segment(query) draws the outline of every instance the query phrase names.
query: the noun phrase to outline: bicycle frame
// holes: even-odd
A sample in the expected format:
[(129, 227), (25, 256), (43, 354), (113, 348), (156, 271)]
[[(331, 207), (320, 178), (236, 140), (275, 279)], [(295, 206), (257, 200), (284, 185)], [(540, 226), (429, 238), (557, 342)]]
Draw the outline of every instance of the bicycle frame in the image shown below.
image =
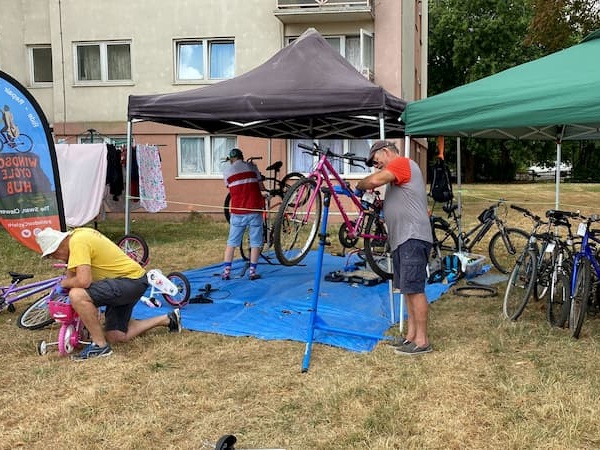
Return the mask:
[[(575, 291), (577, 279), (578, 265), (579, 261), (583, 258), (588, 259), (595, 271), (597, 277), (600, 278), (600, 265), (597, 260), (589, 241), (600, 244), (600, 239), (595, 236), (590, 230), (591, 223), (600, 219), (600, 218), (594, 216), (583, 223), (581, 223), (577, 234), (582, 237), (582, 243), (581, 241), (580, 251), (576, 252), (573, 259), (573, 269), (571, 275), (571, 297)], [(585, 226), (585, 231), (582, 231), (581, 225)]]
[[(498, 202), (492, 206), (494, 210), (493, 216), (484, 222), (480, 222), (468, 231), (463, 231), (457, 235), (459, 242), (460, 248), (469, 252), (479, 243), (490, 230), (495, 223), (500, 231), (504, 228), (504, 222), (498, 216), (497, 210), (499, 205), (504, 202)], [(455, 210), (451, 211), (453, 223), (451, 227), (449, 222), (438, 216), (438, 220), (445, 222), (449, 229), (451, 231), (455, 233), (458, 231), (460, 218), (456, 214)], [(475, 236), (471, 241), (471, 237), (475, 234)]]
[[(359, 198), (347, 187), (347, 183), (343, 180), (336, 170), (327, 158), (331, 153), (328, 151), (322, 152), (318, 162), (307, 178), (316, 180), (317, 188), (309, 199), (308, 209), (312, 210), (316, 196), (321, 194), (321, 189), (324, 183), (326, 184), (328, 189), (342, 216), (344, 223), (347, 228), (349, 238), (354, 238), (358, 237), (376, 239), (380, 237), (375, 235), (368, 235), (361, 232), (367, 211), (363, 206)], [(350, 220), (349, 216), (340, 199), (339, 195), (344, 195), (349, 197), (352, 203), (358, 211), (358, 217), (354, 223)], [(334, 184), (331, 179), (332, 176), (342, 189), (343, 194), (338, 194)]]
[(37, 293), (53, 288), (63, 277), (61, 276), (55, 277), (45, 280), (23, 285), (19, 284), (25, 279), (33, 277), (33, 275), (29, 276), (26, 274), (19, 274), (11, 272), (12, 280), (10, 285), (6, 286), (0, 286), (0, 310), (9, 307), (14, 303)]

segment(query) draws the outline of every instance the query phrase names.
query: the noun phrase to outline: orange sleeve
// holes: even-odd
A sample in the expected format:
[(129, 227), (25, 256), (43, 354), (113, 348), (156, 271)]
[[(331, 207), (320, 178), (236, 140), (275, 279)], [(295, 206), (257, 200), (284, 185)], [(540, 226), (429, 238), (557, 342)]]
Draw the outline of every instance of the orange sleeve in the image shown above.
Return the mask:
[(396, 179), (395, 184), (400, 185), (409, 182), (411, 178), (411, 171), (410, 166), (409, 159), (405, 157), (398, 157), (392, 161), (387, 165), (386, 169), (391, 171), (394, 175)]

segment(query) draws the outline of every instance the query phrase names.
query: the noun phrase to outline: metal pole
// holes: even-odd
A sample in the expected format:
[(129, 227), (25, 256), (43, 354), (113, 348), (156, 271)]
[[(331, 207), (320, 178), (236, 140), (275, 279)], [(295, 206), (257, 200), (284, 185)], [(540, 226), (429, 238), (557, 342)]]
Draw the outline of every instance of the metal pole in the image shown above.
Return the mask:
[(127, 146), (126, 165), (125, 188), (125, 228), (124, 233), (129, 235), (130, 231), (130, 191), (131, 173), (130, 169), (131, 161), (131, 154), (132, 148), (131, 144), (132, 136), (132, 122), (130, 119), (127, 123)]

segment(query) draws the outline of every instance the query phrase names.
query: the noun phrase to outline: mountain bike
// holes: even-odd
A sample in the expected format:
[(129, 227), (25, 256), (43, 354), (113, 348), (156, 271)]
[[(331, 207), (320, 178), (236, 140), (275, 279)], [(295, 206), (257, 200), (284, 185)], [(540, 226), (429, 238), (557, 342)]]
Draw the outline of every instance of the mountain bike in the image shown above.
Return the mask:
[[(298, 147), (305, 149), (304, 153), (319, 157), (318, 161), (309, 175), (297, 182), (288, 190), (278, 211), (274, 227), (274, 247), (277, 258), (281, 264), (288, 266), (297, 265), (308, 254), (318, 232), (321, 219), (322, 205), (322, 189), (328, 189), (341, 214), (343, 221), (343, 240), (357, 242), (359, 238), (363, 239), (365, 257), (372, 270), (384, 279), (390, 279), (393, 273), (388, 267), (389, 248), (386, 229), (380, 209), (371, 207), (375, 203), (363, 202), (342, 178), (329, 160), (334, 158), (347, 160), (353, 165), (363, 167), (360, 163), (366, 163), (366, 159), (352, 154), (338, 154), (322, 149), (315, 142), (312, 147), (299, 142)], [(358, 212), (356, 219), (351, 220), (343, 204), (340, 193), (347, 196)]]
[[(539, 300), (546, 296), (546, 313), (549, 324), (553, 326), (564, 327), (569, 315), (569, 301), (568, 303), (572, 255), (574, 254), (575, 237), (572, 232), (570, 219), (578, 217), (580, 213), (556, 210), (547, 210), (546, 215), (550, 224), (549, 230), (541, 236), (536, 281), (534, 288), (535, 299)], [(566, 235), (560, 234), (560, 230), (566, 230)]]
[[(267, 167), (266, 171), (272, 172), (272, 176), (262, 176), (261, 179), (263, 183), (272, 197), (278, 197), (282, 199), (289, 188), (298, 180), (304, 177), (301, 173), (295, 172), (291, 172), (285, 175), (283, 178), (279, 179), (278, 175), (283, 165), (282, 161), (276, 161), (276, 162)], [(228, 192), (225, 198), (223, 209), (225, 218), (228, 223), (230, 222), (230, 208), (231, 196)], [(262, 157), (250, 157), (245, 160), (251, 162), (258, 160), (262, 160)]]
[(511, 207), (521, 212), (533, 221), (533, 226), (528, 238), (528, 243), (518, 256), (515, 264), (507, 282), (503, 302), (503, 313), (504, 317), (513, 321), (518, 319), (523, 312), (534, 290), (536, 279), (538, 252), (537, 246), (538, 230), (541, 226), (547, 224), (538, 216), (525, 209), (512, 204)]
[(591, 307), (596, 313), (600, 308), (600, 292), (598, 285), (600, 278), (600, 264), (598, 258), (598, 247), (600, 243), (600, 230), (590, 228), (592, 224), (600, 221), (600, 216), (594, 214), (589, 217), (580, 216), (584, 221), (579, 224), (576, 234), (582, 238), (579, 250), (574, 254), (570, 282), (569, 304), (570, 306), (569, 323), (572, 337), (578, 338), (586, 315)]
[(521, 229), (507, 226), (504, 218), (500, 216), (500, 209), (504, 210), (503, 215), (506, 216), (507, 208), (504, 200), (500, 200), (482, 211), (478, 216), (478, 223), (469, 230), (458, 233), (461, 216), (457, 213), (458, 205), (452, 204), (443, 205), (443, 209), (452, 220), (452, 224), (440, 216), (431, 215), (431, 221), (433, 236), (433, 249), (439, 249), (439, 253), (452, 253), (459, 250), (459, 238), (460, 240), (460, 250), (470, 252), (482, 240), (495, 224), (498, 230), (490, 239), (488, 251), (492, 263), (501, 273), (510, 273), (518, 257), (527, 245), (529, 234)]
[(5, 139), (0, 139), (0, 152), (2, 152), (5, 146), (9, 148), (18, 152), (25, 153), (31, 151), (33, 147), (33, 143), (32, 139), (28, 135), (21, 133), (17, 137), (13, 138), (7, 138), (6, 133), (2, 133), (2, 137)]

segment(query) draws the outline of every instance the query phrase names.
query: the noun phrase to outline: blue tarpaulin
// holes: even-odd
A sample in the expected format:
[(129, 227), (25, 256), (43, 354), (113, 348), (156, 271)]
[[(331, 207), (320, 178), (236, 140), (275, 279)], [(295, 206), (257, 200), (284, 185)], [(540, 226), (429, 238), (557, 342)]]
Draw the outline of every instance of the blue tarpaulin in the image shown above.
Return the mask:
[[(261, 279), (250, 281), (247, 274), (240, 278), (246, 262), (240, 260), (233, 261), (231, 281), (220, 280), (221, 264), (182, 272), (190, 281), (192, 298), (200, 294), (207, 284), (212, 285), (208, 296), (214, 303), (191, 303), (181, 309), (182, 325), (185, 329), (235, 336), (251, 336), (267, 340), (290, 340), (306, 342), (309, 331), (309, 323), (316, 269), (317, 251), (312, 251), (300, 265), (291, 267), (279, 265), (275, 257), (269, 258), (273, 265), (262, 260), (258, 268)], [(372, 286), (355, 283), (322, 281), (321, 280), (318, 304), (318, 320), (329, 327), (374, 335), (383, 335), (399, 318), (399, 294), (394, 295), (395, 314), (393, 323), (390, 303), (389, 284), (385, 282)], [(379, 340), (366, 337), (327, 332), (317, 329), (314, 336), (314, 342), (327, 344), (358, 352), (368, 352), (374, 348)], [(140, 319), (167, 313), (173, 308), (159, 294), (157, 298), (162, 302), (162, 308), (152, 308), (139, 301), (135, 308), (133, 318)], [(347, 268), (348, 258), (324, 254), (322, 275)], [(451, 286), (446, 284), (427, 285), (426, 293), (429, 303), (437, 299)]]

